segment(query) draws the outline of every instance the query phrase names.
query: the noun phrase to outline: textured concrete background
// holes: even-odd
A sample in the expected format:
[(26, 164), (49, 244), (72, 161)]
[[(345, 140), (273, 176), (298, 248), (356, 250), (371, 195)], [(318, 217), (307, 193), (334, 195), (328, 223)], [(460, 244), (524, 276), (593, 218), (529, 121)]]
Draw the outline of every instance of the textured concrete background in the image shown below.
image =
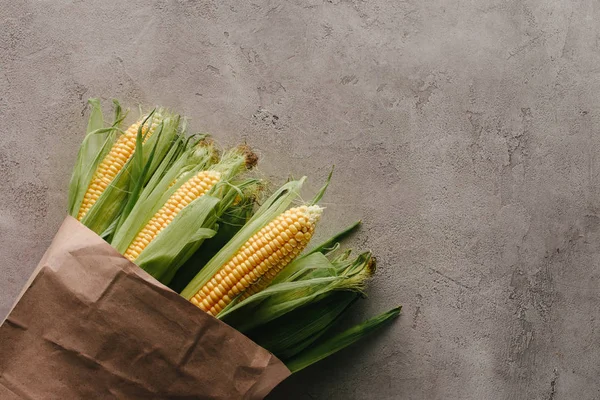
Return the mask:
[(126, 106), (162, 104), (189, 116), (195, 129), (207, 131), (229, 145), (245, 139), (262, 153), (261, 172), (277, 183), (289, 174), (309, 174), (314, 190), (334, 163), (337, 168), (320, 234), (327, 235), (361, 217), (365, 228), (351, 241), (355, 246), (374, 249), (381, 263), (368, 300), (356, 307), (356, 320), (402, 303), (404, 315), (383, 333), (288, 380), (271, 397), (279, 399), (600, 399), (600, 217), (599, 154), (600, 92), (600, 3), (586, 0), (569, 2), (536, 0), (410, 1), (128, 1), (105, 1), (3, 1), (0, 10), (0, 210), (1, 275), (0, 315), (4, 315), (64, 217), (68, 177), (86, 124), (87, 97), (120, 98)]

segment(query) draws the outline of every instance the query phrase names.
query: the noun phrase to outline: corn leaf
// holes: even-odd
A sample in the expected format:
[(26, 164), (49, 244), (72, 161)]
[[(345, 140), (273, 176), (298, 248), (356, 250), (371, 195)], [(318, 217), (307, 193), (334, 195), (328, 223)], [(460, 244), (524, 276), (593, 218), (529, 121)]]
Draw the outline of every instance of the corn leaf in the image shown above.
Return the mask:
[(111, 238), (114, 233), (114, 232), (119, 221), (118, 219), (114, 219), (111, 223), (103, 232), (98, 234), (101, 237), (106, 241), (110, 243)]
[[(152, 118), (154, 111), (152, 111), (139, 126), (136, 136), (136, 150), (132, 157), (128, 183), (129, 184), (127, 200), (120, 215), (119, 221), (123, 221), (129, 213), (137, 201), (144, 185), (150, 177), (147, 178), (153, 159), (156, 153), (156, 149), (160, 139), (155, 142), (148, 156), (148, 161), (144, 163), (144, 154), (146, 150), (143, 145), (145, 137), (143, 134), (143, 127), (147, 125), (147, 132), (151, 130)], [(161, 136), (164, 125), (162, 121), (155, 130), (155, 135)], [(120, 222), (116, 225), (119, 226)]]
[(77, 160), (77, 164), (73, 171), (70, 184), (69, 195), (69, 213), (73, 214), (71, 209), (75, 208), (75, 204), (79, 186), (85, 181), (81, 183), (83, 168), (93, 163), (108, 137), (109, 132), (97, 133), (91, 136), (90, 133), (100, 130), (104, 127), (104, 123), (102, 111), (99, 99), (89, 99), (88, 103), (91, 109), (84, 141), (80, 147)]
[[(214, 157), (214, 151), (211, 145), (205, 143), (198, 146), (193, 146), (181, 153), (181, 157), (173, 162), (169, 161), (171, 167), (164, 171), (163, 177), (157, 181), (152, 181), (140, 194), (134, 208), (116, 233), (112, 245), (123, 254), (140, 231), (156, 214), (180, 187), (200, 172), (208, 169), (222, 173), (219, 182), (206, 194), (194, 200), (174, 217), (172, 222), (151, 241), (141, 252), (135, 262), (161, 282), (168, 284), (181, 266), (202, 244), (204, 240), (213, 236), (218, 226), (217, 221), (232, 205), (238, 195), (249, 185), (254, 184), (255, 180), (248, 180), (238, 183), (230, 181), (244, 168), (245, 159), (242, 153), (234, 151), (226, 154), (218, 164), (212, 164)], [(157, 168), (163, 170), (164, 164)]]
[(127, 195), (126, 187), (128, 178), (127, 162), (124, 168), (118, 173), (113, 181), (103, 192), (98, 198), (94, 204), (83, 218), (81, 222), (93, 231), (99, 234), (105, 234), (110, 233), (107, 230), (119, 214), (123, 208)]
[[(225, 181), (216, 185), (213, 189), (213, 196), (216, 196), (220, 200), (211, 211), (209, 218), (204, 222), (204, 226), (210, 226), (211, 231), (209, 237), (205, 234), (209, 232), (204, 230), (204, 234), (196, 239), (190, 239), (188, 244), (180, 253), (178, 257), (169, 262), (168, 267), (161, 280), (165, 284), (169, 284), (179, 269), (198, 249), (204, 243), (204, 239), (211, 239), (216, 233), (219, 226), (217, 222), (222, 215), (232, 206), (238, 194), (237, 187)], [(202, 221), (199, 217), (195, 217), (195, 223), (199, 226)], [(252, 180), (239, 183), (242, 188)], [(173, 223), (177, 222), (174, 219)]]
[(317, 193), (313, 199), (309, 204), (314, 205), (318, 203), (322, 198), (326, 192), (327, 189), (330, 183), (334, 170), (334, 166), (332, 166), (332, 168), (324, 185)]
[(165, 116), (162, 122), (163, 127), (160, 135), (155, 134), (148, 138), (144, 145), (145, 148), (149, 149), (156, 148), (155, 154), (150, 158), (150, 151), (145, 150), (149, 156), (144, 158), (144, 163), (149, 162), (150, 164), (145, 181), (148, 182), (149, 178), (153, 175), (155, 171), (159, 166), (166, 155), (170, 150), (172, 145), (182, 134), (179, 130), (179, 126), (182, 118), (176, 114), (169, 114), (163, 109), (158, 109), (158, 112)]
[[(209, 165), (208, 161), (212, 153), (207, 151), (203, 158), (197, 157), (190, 161), (189, 153), (193, 147), (192, 137), (184, 138), (184, 132), (180, 135), (176, 136), (167, 154), (159, 165), (146, 185), (138, 200), (139, 202), (146, 200), (161, 182), (170, 171), (173, 177), (171, 181), (167, 181), (169, 185), (164, 187), (163, 191), (167, 190), (181, 169), (184, 162), (194, 162), (196, 164), (201, 164), (205, 168)], [(199, 141), (205, 137), (202, 135)]]
[(306, 272), (312, 269), (335, 269), (334, 265), (329, 261), (325, 255), (320, 252), (316, 252), (300, 258), (296, 259), (280, 272), (273, 281), (273, 285), (285, 281), (297, 280), (297, 274), (301, 272)]
[(281, 360), (285, 360), (294, 356), (314, 342), (332, 326), (337, 322), (342, 313), (358, 298), (358, 294), (351, 292), (334, 292), (318, 301), (297, 309), (246, 334), (262, 347), (272, 352)]
[(295, 282), (286, 282), (270, 286), (258, 293), (246, 299), (233, 307), (224, 309), (217, 317), (240, 331), (249, 330), (273, 320), (295, 309), (318, 299), (324, 294), (334, 289), (339, 284), (340, 278), (332, 276), (311, 279)]
[(114, 116), (114, 121), (120, 121), (116, 124), (118, 125), (121, 123), (124, 118), (126, 113), (123, 113), (123, 111), (121, 106), (118, 100), (114, 99), (111, 101), (113, 102)]
[(291, 372), (295, 373), (335, 353), (354, 343), (388, 323), (400, 314), (401, 307), (398, 307), (370, 319), (349, 329), (331, 337), (322, 340), (297, 356), (286, 362), (286, 365)]
[[(86, 131), (88, 134), (103, 128), (104, 126), (104, 120), (100, 102), (98, 98), (93, 98), (88, 100), (88, 104), (91, 106), (91, 110)], [(90, 140), (89, 147), (85, 150), (87, 150), (86, 158), (90, 159), (94, 158), (97, 153), (101, 148), (106, 137), (106, 135), (96, 135)]]
[(361, 225), (361, 221), (359, 220), (354, 223), (343, 230), (334, 235), (330, 238), (313, 248), (299, 257), (302, 258), (314, 253), (321, 252), (327, 252), (333, 249), (336, 245), (338, 243), (349, 235)]

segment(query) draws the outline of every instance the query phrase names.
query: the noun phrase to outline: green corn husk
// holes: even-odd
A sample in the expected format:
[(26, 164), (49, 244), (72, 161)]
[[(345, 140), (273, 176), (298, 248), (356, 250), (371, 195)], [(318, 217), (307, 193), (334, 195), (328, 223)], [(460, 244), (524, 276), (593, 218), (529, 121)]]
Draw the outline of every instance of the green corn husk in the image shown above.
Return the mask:
[[(291, 203), (299, 196), (299, 192), (306, 178), (304, 177), (299, 180), (289, 182), (282, 187), (277, 191), (258, 209), (256, 213), (240, 231), (228, 242), (223, 247), (190, 282), (182, 291), (181, 295), (189, 300), (195, 295), (202, 286), (207, 283), (223, 265), (257, 232), (286, 210)], [(327, 179), (325, 184), (319, 191), (313, 200), (307, 205), (315, 205), (324, 195), (331, 180), (333, 169)]]
[[(307, 256), (314, 253), (320, 252), (326, 254), (335, 251), (339, 246), (339, 242), (347, 237), (352, 234), (355, 230), (359, 228), (362, 222), (359, 220), (336, 234), (322, 243), (316, 246), (305, 253), (299, 257), (299, 259)], [(279, 274), (276, 279), (275, 282), (283, 280), (288, 274)]]
[[(356, 222), (298, 258), (279, 273), (268, 288), (238, 303), (237, 298), (220, 313), (219, 317), (242, 331), (246, 331), (278, 317), (296, 308), (306, 304), (333, 290), (347, 289), (361, 292), (366, 281), (375, 271), (375, 260), (371, 256), (370, 252), (363, 253), (354, 259), (349, 260), (350, 251), (346, 251), (339, 256), (333, 257), (333, 252), (340, 247), (339, 241), (351, 233), (359, 226), (360, 222)], [(250, 312), (254, 313), (252, 319), (245, 318)]]
[(217, 316), (230, 325), (241, 331), (245, 332), (267, 323), (298, 308), (320, 299), (329, 293), (340, 290), (354, 291), (362, 293), (365, 282), (374, 273), (374, 264), (369, 252), (365, 252), (354, 259), (334, 263), (321, 253), (316, 253), (301, 259), (294, 261), (290, 267), (297, 269), (297, 273), (293, 274), (286, 281), (272, 284), (264, 290), (238, 303), (233, 303)]
[[(163, 109), (156, 109), (147, 115), (138, 131), (136, 142), (136, 151), (103, 192), (81, 221), (86, 226), (108, 240), (121, 219), (120, 214), (127, 214), (133, 206), (137, 197), (141, 191), (172, 146), (180, 137), (180, 117)], [(98, 100), (92, 98), (90, 102), (92, 109), (86, 137), (82, 143), (71, 181), (69, 193), (69, 214), (76, 217), (85, 193), (98, 166), (111, 149), (121, 131), (120, 127), (123, 117), (119, 104), (115, 102), (116, 111), (115, 121), (111, 127), (101, 129), (102, 121), (102, 114)], [(160, 115), (160, 121), (153, 134), (143, 144), (142, 126), (150, 127), (154, 122), (154, 115)]]
[(159, 179), (152, 180), (142, 192), (131, 212), (116, 232), (111, 244), (123, 254), (137, 234), (169, 199), (174, 192), (189, 179), (204, 170), (213, 170), (221, 173), (221, 179), (211, 190), (193, 201), (179, 212), (170, 224), (145, 248), (134, 262), (164, 284), (169, 284), (178, 270), (202, 244), (204, 240), (214, 236), (218, 228), (218, 221), (235, 203), (238, 196), (243, 196), (258, 183), (253, 179), (239, 181), (236, 177), (246, 169), (246, 157), (241, 150), (236, 149), (226, 154), (221, 161), (215, 163), (215, 154), (212, 145), (199, 142), (182, 151), (176, 160), (166, 159), (171, 168), (159, 168), (163, 176)]
[(348, 307), (358, 299), (359, 293), (348, 291), (333, 292), (321, 299), (298, 309), (246, 333), (253, 340), (262, 347), (276, 354), (278, 358), (284, 361), (296, 355), (309, 346), (320, 337), (332, 326)]
[(325, 339), (319, 342), (314, 346), (290, 360), (286, 361), (286, 365), (291, 372), (295, 373), (335, 353), (354, 343), (390, 322), (400, 314), (401, 307), (397, 307), (386, 312), (376, 316), (360, 324), (354, 326), (334, 336)]
[(219, 228), (215, 236), (205, 241), (200, 250), (195, 252), (193, 256), (182, 265), (169, 284), (170, 288), (178, 293), (182, 291), (185, 287), (223, 246), (232, 239), (235, 235), (248, 221), (252, 215), (255, 199), (249, 195), (246, 196), (225, 213), (218, 222)]

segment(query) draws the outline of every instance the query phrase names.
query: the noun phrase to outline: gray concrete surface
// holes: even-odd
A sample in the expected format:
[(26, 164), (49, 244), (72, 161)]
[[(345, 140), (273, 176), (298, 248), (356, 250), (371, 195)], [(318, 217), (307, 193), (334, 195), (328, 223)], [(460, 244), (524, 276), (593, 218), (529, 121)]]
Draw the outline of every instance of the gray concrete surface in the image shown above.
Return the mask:
[(64, 217), (67, 181), (86, 122), (87, 97), (119, 98), (128, 106), (164, 104), (190, 117), (193, 128), (209, 132), (228, 145), (245, 139), (262, 154), (261, 170), (267, 178), (279, 183), (289, 174), (308, 174), (314, 190), (334, 163), (337, 168), (320, 234), (324, 236), (360, 217), (365, 228), (350, 241), (357, 247), (374, 249), (381, 265), (368, 299), (356, 308), (355, 321), (401, 303), (405, 308), (400, 320), (381, 334), (291, 378), (273, 393), (272, 399), (600, 399), (600, 315), (599, 306), (600, 258), (600, 111), (600, 3), (586, 0), (569, 2), (533, 0), (517, 1), (391, 1), (116, 1), (3, 1), (0, 7), (0, 210), (1, 275), (0, 315), (4, 315)]

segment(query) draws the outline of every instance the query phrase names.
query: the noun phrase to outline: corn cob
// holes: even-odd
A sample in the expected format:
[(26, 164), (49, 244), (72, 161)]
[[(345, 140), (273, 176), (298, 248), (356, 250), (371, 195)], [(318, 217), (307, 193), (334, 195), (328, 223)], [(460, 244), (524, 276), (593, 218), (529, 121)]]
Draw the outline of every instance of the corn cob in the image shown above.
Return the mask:
[(125, 257), (132, 261), (134, 261), (156, 236), (169, 225), (182, 209), (211, 189), (220, 179), (221, 175), (219, 171), (201, 171), (188, 180), (177, 189), (169, 198), (163, 206), (138, 233), (132, 242), (124, 253)]
[(221, 311), (239, 294), (247, 290), (255, 284), (263, 277), (267, 280), (271, 279), (297, 256), (305, 248), (313, 233), (316, 223), (320, 217), (322, 210), (318, 205), (295, 207), (281, 214), (251, 237), (236, 253), (190, 300), (195, 305), (214, 316)]
[[(125, 133), (120, 136), (114, 144), (109, 152), (98, 166), (87, 189), (78, 213), (77, 219), (81, 221), (105, 190), (112, 182), (120, 171), (135, 152), (136, 140), (138, 131), (145, 119), (142, 119), (129, 127)], [(142, 125), (142, 135), (144, 135), (144, 142), (155, 132), (156, 128), (162, 119), (158, 114)]]

